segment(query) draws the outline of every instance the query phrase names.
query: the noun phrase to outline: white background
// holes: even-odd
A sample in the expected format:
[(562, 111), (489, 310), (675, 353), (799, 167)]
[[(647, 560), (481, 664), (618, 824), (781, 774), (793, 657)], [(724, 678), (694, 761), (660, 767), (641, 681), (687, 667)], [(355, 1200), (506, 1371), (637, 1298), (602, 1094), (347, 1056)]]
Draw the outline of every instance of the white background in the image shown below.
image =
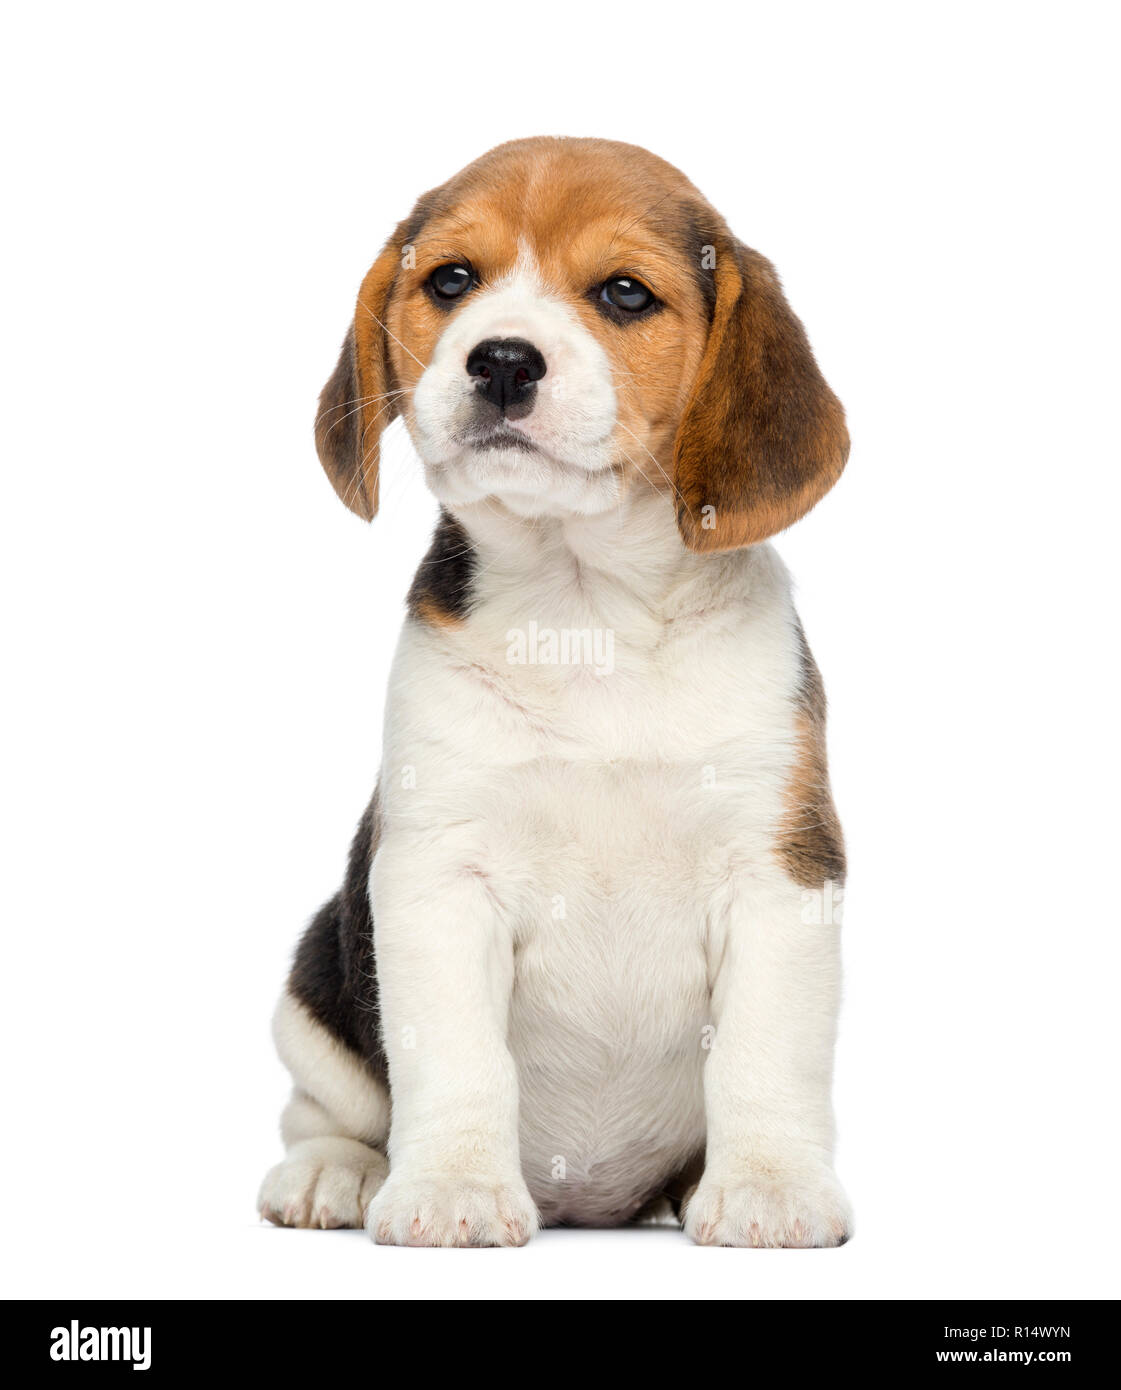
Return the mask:
[[(1117, 1296), (1115, 552), (1118, 508), (1114, 45), (1104, 4), (885, 4), (412, 6), (402, 4), (23, 6), (4, 43), (3, 532), (3, 1281), (14, 1296), (874, 1297)], [(275, 1127), (287, 1084), (269, 1044), (268, 1019), (302, 923), (339, 882), (348, 840), (375, 779), (384, 684), (407, 585), (434, 514), (404, 437), (390, 436), (380, 519), (367, 529), (337, 502), (314, 457), (310, 423), (365, 268), (416, 196), (501, 139), (536, 133), (597, 134), (644, 144), (685, 169), (747, 241), (774, 259), (849, 417), (855, 449), (839, 488), (779, 545), (798, 578), (802, 616), (829, 686), (834, 787), (850, 841), (846, 998), (838, 1056), (839, 1168), (857, 1208), (857, 1238), (840, 1252), (699, 1251), (674, 1231), (546, 1232), (520, 1253), (378, 1250), (360, 1233), (288, 1233), (256, 1224), (255, 1188), (281, 1150)]]

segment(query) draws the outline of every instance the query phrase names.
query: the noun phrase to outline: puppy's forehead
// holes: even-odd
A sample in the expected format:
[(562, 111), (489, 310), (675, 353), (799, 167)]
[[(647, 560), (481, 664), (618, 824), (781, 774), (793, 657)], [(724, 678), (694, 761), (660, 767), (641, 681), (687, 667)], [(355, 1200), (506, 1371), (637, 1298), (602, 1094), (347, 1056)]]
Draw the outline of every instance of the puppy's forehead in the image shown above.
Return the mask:
[(644, 243), (690, 251), (697, 219), (707, 205), (695, 187), (674, 167), (639, 147), (601, 140), (539, 138), (498, 146), (420, 201), (410, 229), (417, 243), (437, 246), (467, 235), (482, 239), (498, 255), (526, 245), (543, 261), (601, 251), (614, 240), (629, 247)]

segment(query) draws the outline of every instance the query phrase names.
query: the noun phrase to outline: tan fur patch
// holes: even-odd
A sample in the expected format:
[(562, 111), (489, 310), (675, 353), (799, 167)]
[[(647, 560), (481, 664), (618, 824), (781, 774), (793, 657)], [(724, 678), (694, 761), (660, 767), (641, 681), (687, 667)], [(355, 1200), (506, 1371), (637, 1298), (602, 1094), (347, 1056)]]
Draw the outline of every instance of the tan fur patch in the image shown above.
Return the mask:
[(844, 839), (829, 785), (826, 745), (826, 699), (821, 676), (799, 624), (798, 632), (802, 663), (802, 682), (797, 720), (798, 753), (787, 792), (788, 809), (781, 828), (778, 850), (780, 859), (793, 879), (805, 888), (821, 888), (825, 882), (843, 883), (846, 870)]
[(462, 625), (463, 619), (445, 609), (434, 599), (430, 596), (424, 596), (417, 602), (415, 616), (421, 620), (440, 627), (454, 628)]

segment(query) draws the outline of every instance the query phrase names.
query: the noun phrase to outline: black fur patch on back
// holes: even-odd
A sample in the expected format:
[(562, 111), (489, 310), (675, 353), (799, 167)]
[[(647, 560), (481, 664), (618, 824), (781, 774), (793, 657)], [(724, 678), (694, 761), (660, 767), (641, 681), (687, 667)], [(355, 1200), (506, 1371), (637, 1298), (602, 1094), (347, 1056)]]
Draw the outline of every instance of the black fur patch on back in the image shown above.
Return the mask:
[(289, 990), (327, 1030), (363, 1059), (375, 1074), (385, 1077), (388, 1069), (380, 1037), (380, 1015), (373, 940), (374, 925), (368, 895), (368, 882), (371, 864), (381, 830), (377, 790), (354, 833), (343, 887), (318, 912), (300, 939), (289, 978)]
[(460, 523), (446, 511), (442, 511), (429, 550), (419, 566), (407, 597), (408, 611), (413, 618), (442, 623), (461, 622), (469, 613), (473, 597), (473, 584), (477, 558), (469, 537)]

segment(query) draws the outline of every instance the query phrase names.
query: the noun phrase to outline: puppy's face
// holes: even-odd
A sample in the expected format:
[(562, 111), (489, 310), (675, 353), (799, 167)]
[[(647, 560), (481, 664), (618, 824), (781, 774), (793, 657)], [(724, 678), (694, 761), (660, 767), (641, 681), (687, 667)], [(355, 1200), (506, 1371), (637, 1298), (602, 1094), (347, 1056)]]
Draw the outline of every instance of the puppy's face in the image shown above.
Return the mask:
[(448, 187), (414, 237), (415, 265), (402, 271), (387, 308), (394, 375), (410, 394), (403, 411), (437, 497), (454, 505), (493, 495), (522, 515), (600, 511), (617, 503), (620, 489), (645, 475), (653, 486), (668, 487), (673, 436), (703, 354), (708, 318), (699, 276), (701, 250), (684, 179), (640, 150), (580, 142), (573, 148), (506, 147)]
[(403, 415), (436, 497), (452, 508), (492, 497), (521, 516), (589, 515), (613, 507), (631, 487), (653, 488), (672, 497), (685, 542), (701, 550), (760, 540), (805, 511), (839, 474), (847, 444), (840, 407), (825, 386), (768, 263), (734, 240), (721, 220), (680, 172), (641, 149), (605, 141), (538, 139), (503, 145), (421, 200), (367, 275), (339, 366), (324, 392), (317, 429), (321, 457), (340, 495), (363, 516), (375, 511), (377, 436), (395, 413)]

